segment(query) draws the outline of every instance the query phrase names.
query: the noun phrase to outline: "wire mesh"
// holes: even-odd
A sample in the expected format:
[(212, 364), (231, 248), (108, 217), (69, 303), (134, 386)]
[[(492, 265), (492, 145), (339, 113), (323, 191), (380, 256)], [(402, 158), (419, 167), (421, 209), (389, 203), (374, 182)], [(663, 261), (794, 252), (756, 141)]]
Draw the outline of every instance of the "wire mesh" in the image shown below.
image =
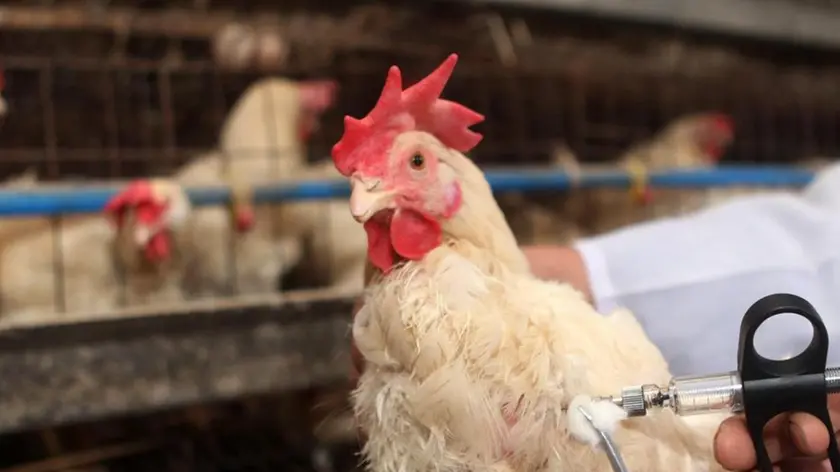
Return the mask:
[(180, 409), (43, 430), (0, 436), (0, 470), (11, 472), (45, 472), (51, 470), (91, 470), (115, 472), (250, 472), (278, 470), (305, 472), (350, 472), (358, 470), (358, 444), (353, 431), (344, 431), (331, 437), (318, 432), (331, 424), (311, 414), (315, 392), (308, 391), (246, 399), (233, 402), (192, 406)]
[[(794, 47), (776, 47), (617, 24), (610, 25), (544, 13), (487, 10), (461, 6), (410, 8), (396, 2), (339, 6), (317, 3), (246, 2), (234, 13), (228, 3), (205, 0), (161, 1), (1, 1), (0, 61), (4, 67), (9, 111), (0, 128), (0, 176), (9, 178), (34, 167), (40, 181), (89, 182), (167, 176), (213, 151), (223, 153), (222, 163), (262, 158), (278, 162), (288, 149), (274, 148), (271, 153), (219, 150), (219, 133), (233, 106), (250, 86), (269, 74), (299, 79), (332, 78), (341, 85), (336, 104), (322, 116), (320, 130), (309, 140), (306, 161), (320, 163), (341, 133), (341, 113), (362, 117), (376, 99), (389, 64), (400, 64), (407, 83), (420, 78), (450, 52), (457, 51), (462, 60), (445, 94), (486, 115), (486, 121), (476, 126), (486, 139), (470, 156), (481, 165), (548, 165), (557, 146), (565, 145), (585, 164), (612, 163), (631, 145), (648, 139), (670, 122), (689, 113), (714, 110), (730, 114), (736, 125), (736, 139), (721, 162), (771, 164), (836, 154), (840, 82), (831, 53)], [(2, 237), (9, 248), (29, 245), (27, 251), (50, 252), (50, 308), (39, 304), (39, 311), (110, 311), (132, 302), (127, 270), (117, 268), (123, 288), (115, 306), (68, 301), (68, 296), (94, 290), (79, 283), (77, 254), (88, 249), (68, 242), (79, 223), (65, 217), (47, 222), (44, 218)], [(232, 232), (217, 242), (227, 277), (205, 297), (239, 294), (258, 286), (268, 291), (330, 285), (338, 262), (336, 239), (300, 236), (291, 251), (301, 253), (294, 264), (276, 268), (279, 281), (264, 284), (236, 276), (243, 266), (241, 246), (250, 243)], [(559, 241), (563, 227), (583, 227), (588, 214), (577, 191), (567, 194), (552, 192), (500, 201), (521, 241)], [(231, 24), (279, 34), (290, 51), (276, 63), (236, 65), (219, 55), (218, 33)], [(303, 212), (317, 217), (322, 232), (341, 234), (348, 229), (331, 218), (347, 209), (309, 206)], [(173, 303), (190, 298), (177, 290), (173, 296), (146, 296), (148, 302)], [(33, 243), (35, 230), (53, 232), (40, 246)], [(605, 229), (591, 226), (567, 233), (581, 236)], [(0, 295), (3, 311), (18, 309)], [(667, 198), (682, 199), (689, 191), (681, 191)], [(275, 224), (281, 232), (295, 223)]]

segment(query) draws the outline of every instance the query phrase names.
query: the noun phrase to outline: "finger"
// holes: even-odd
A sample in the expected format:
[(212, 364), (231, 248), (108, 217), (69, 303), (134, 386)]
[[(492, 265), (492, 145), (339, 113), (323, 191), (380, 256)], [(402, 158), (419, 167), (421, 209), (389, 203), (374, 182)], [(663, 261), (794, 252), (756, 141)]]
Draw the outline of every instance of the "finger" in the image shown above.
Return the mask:
[(786, 432), (783, 436), (773, 436), (765, 437), (765, 446), (771, 462), (776, 463), (785, 459), (802, 456), (802, 454), (796, 447), (790, 437)]
[(714, 439), (714, 448), (715, 460), (721, 465), (729, 470), (750, 470), (756, 465), (756, 458), (751, 440), (743, 417), (738, 416), (728, 418), (722, 422)]
[(840, 395), (830, 395), (827, 400), (828, 406), (829, 411), (831, 412), (840, 410)]
[(827, 450), (829, 443), (829, 433), (825, 425), (818, 419), (810, 414), (802, 413), (792, 413), (789, 418), (790, 436), (794, 445), (803, 455), (814, 455), (823, 453)]
[(816, 460), (808, 458), (800, 458), (794, 459), (787, 460), (780, 464), (780, 472), (830, 472), (831, 470), (830, 463), (826, 460)]
[[(803, 455), (814, 455), (825, 456), (829, 443), (829, 434), (827, 429), (823, 423), (814, 416), (804, 413), (795, 413), (790, 415), (789, 420), (790, 435), (794, 444)], [(836, 433), (840, 420), (840, 411), (833, 410), (829, 410), (829, 415)]]
[[(750, 470), (757, 466), (757, 458), (754, 447), (743, 416), (729, 418), (722, 423), (714, 440), (715, 459), (724, 467), (731, 470)], [(764, 438), (764, 443), (769, 459), (774, 463), (785, 458), (801, 455), (786, 431), (776, 425), (779, 423), (783, 424), (788, 421), (786, 416), (774, 418), (768, 426), (767, 433)], [(778, 434), (772, 434), (772, 429), (778, 430)]]

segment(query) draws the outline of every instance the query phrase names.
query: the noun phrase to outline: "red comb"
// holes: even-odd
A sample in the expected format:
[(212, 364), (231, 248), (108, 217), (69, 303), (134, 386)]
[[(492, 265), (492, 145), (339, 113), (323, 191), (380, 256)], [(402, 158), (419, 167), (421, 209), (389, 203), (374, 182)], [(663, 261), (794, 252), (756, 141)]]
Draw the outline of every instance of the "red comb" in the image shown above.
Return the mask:
[(724, 132), (729, 133), (733, 132), (734, 124), (732, 119), (730, 116), (723, 113), (712, 113), (707, 117), (715, 127)]
[(144, 180), (141, 180), (130, 183), (107, 202), (103, 210), (106, 213), (113, 213), (121, 211), (125, 206), (138, 203), (152, 197), (153, 192), (150, 183)]
[(150, 208), (147, 208), (149, 203), (155, 203), (156, 199), (152, 186), (148, 181), (140, 180), (129, 184), (125, 189), (120, 192), (107, 202), (103, 210), (107, 214), (112, 215), (115, 219), (117, 226), (121, 225), (125, 210), (127, 206), (141, 207), (138, 212), (138, 217), (141, 221), (153, 219), (161, 210), (154, 208), (160, 205), (154, 205)]
[(336, 93), (338, 88), (338, 83), (333, 80), (307, 80), (298, 83), (302, 104), (306, 107), (317, 112), (321, 112), (329, 108), (335, 100)]
[(445, 145), (461, 152), (469, 151), (481, 141), (483, 136), (467, 128), (485, 119), (482, 115), (460, 104), (439, 98), (451, 75), (458, 58), (457, 54), (451, 54), (436, 70), (409, 88), (403, 90), (400, 70), (396, 65), (390, 68), (381, 94), (374, 108), (361, 120), (346, 115), (344, 121), (345, 129), (341, 138), (332, 149), (332, 155), (336, 168), (344, 175), (351, 175), (357, 168), (366, 164), (366, 160), (378, 160), (382, 157), (380, 152), (366, 152), (382, 148), (381, 139), (392, 139), (399, 133), (414, 130), (426, 131), (434, 135)]
[(723, 157), (726, 148), (733, 136), (734, 132), (734, 125), (733, 120), (729, 115), (717, 112), (702, 115), (701, 125), (704, 129), (699, 136), (701, 147), (707, 158), (712, 162), (716, 162)]

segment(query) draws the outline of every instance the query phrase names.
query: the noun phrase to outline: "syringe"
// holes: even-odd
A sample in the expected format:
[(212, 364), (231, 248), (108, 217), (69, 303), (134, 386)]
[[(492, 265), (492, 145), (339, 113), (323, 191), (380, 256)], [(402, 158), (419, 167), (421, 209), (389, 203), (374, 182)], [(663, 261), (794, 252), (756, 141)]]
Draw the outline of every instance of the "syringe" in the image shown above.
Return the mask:
[[(792, 294), (778, 293), (761, 298), (749, 308), (742, 319), (738, 340), (737, 371), (704, 376), (673, 377), (666, 387), (648, 384), (625, 388), (615, 397), (600, 397), (619, 406), (631, 417), (646, 416), (649, 410), (669, 408), (679, 416), (716, 412), (744, 413), (746, 427), (755, 450), (758, 471), (769, 472), (775, 470), (763, 438), (765, 425), (779, 414), (797, 411), (811, 414), (824, 424), (829, 431), (834, 431), (826, 399), (828, 395), (840, 393), (840, 367), (827, 368), (829, 338), (827, 329), (813, 306), (802, 298)], [(783, 360), (773, 360), (761, 356), (755, 348), (754, 337), (759, 327), (770, 318), (782, 314), (799, 315), (813, 327), (813, 337), (807, 347), (796, 356)], [(831, 433), (826, 451), (833, 472), (840, 472), (840, 449), (837, 438)]]
[[(744, 411), (743, 386), (739, 373), (735, 371), (725, 373), (702, 376), (686, 376), (673, 378), (666, 387), (648, 384), (623, 388), (619, 396), (600, 397), (599, 400), (608, 400), (620, 407), (631, 417), (646, 415), (649, 409), (657, 409), (668, 408), (678, 415), (685, 416), (726, 410), (733, 413), (740, 413)], [(824, 375), (827, 394), (840, 393), (840, 367), (826, 368)]]

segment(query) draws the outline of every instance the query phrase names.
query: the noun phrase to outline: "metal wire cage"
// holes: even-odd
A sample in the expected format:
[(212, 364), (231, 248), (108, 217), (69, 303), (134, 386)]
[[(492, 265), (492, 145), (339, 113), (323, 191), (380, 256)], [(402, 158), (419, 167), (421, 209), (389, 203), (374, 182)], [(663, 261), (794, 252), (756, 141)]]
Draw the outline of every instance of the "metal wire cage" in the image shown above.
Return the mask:
[[(342, 85), (339, 100), (310, 148), (312, 156), (323, 157), (340, 133), (340, 114), (364, 114), (377, 96), (386, 66), (399, 63), (409, 83), (424, 74), (449, 52), (458, 51), (462, 60), (446, 95), (486, 114), (487, 121), (477, 126), (487, 139), (472, 157), (482, 164), (544, 161), (558, 139), (567, 143), (586, 160), (609, 160), (634, 141), (647, 137), (680, 114), (716, 108), (734, 114), (739, 125), (739, 138), (730, 159), (751, 162), (783, 162), (836, 148), (836, 74), (830, 52), (739, 42), (724, 38), (687, 37), (686, 33), (654, 31), (626, 25), (604, 26), (544, 12), (496, 12), (456, 5), (419, 10), (373, 4), (328, 13), (290, 8), (283, 12), (249, 4), (264, 22), (274, 24), (292, 46), (288, 60), (267, 70), (230, 71), (213, 61), (212, 36), (228, 23), (248, 20), (247, 12), (234, 13), (206, 5), (190, 8), (148, 2), (108, 2), (109, 6), (66, 1), (46, 9), (37, 2), (11, 2), (4, 7), (0, 45), (11, 112), (0, 130), (4, 174), (12, 175), (34, 164), (45, 179), (122, 178), (164, 174), (216, 143), (218, 130), (229, 108), (247, 85), (268, 72), (293, 77), (334, 77)], [(434, 36), (430, 39), (428, 29), (416, 26), (433, 24)]]

